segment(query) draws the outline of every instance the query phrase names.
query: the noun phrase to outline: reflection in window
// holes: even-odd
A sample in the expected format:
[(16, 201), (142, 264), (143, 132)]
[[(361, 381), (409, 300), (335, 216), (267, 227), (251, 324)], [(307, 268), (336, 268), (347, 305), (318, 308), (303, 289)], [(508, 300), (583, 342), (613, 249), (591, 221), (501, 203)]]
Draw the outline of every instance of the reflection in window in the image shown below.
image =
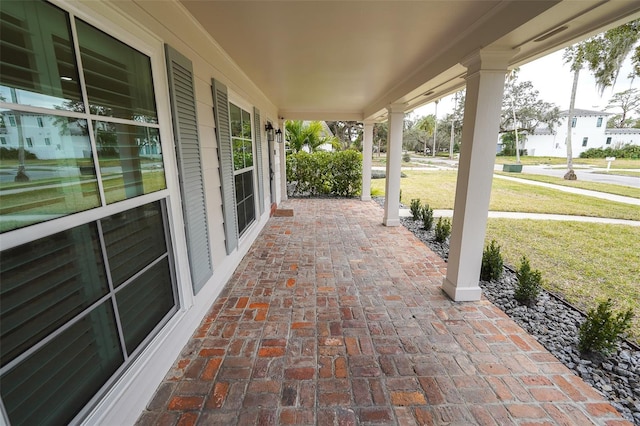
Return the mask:
[(150, 61), (148, 57), (108, 35), (85, 23), (78, 20), (77, 26), (83, 69), (92, 114), (128, 119), (148, 123), (157, 123), (157, 119)]
[(253, 192), (253, 171), (250, 170), (235, 176), (236, 200), (237, 207), (238, 227), (240, 236), (255, 219), (255, 204)]
[(232, 103), (229, 104), (231, 130), (233, 147), (234, 163), (234, 170), (240, 170), (253, 166), (253, 150), (252, 145), (251, 118), (250, 114)]
[(108, 257), (112, 281), (115, 288), (149, 264), (167, 252), (160, 203), (156, 202), (120, 213), (101, 220)]
[(131, 354), (173, 307), (175, 303), (171, 285), (169, 264), (167, 258), (165, 257), (138, 277), (124, 288), (117, 293), (116, 297), (125, 338), (127, 353)]
[(125, 124), (104, 122), (95, 122), (95, 136), (103, 184), (107, 203), (111, 203), (164, 189), (166, 188), (159, 133), (158, 129)]
[(2, 39), (0, 50), (0, 100), (17, 104), (78, 111), (83, 111), (82, 100), (68, 15), (57, 7), (45, 2), (1, 0), (0, 5), (0, 32)]
[[(87, 120), (4, 110), (0, 112), (0, 117), (10, 114), (16, 121), (17, 126), (5, 128), (5, 138), (7, 143), (3, 145), (0, 163), (0, 233), (35, 223), (100, 206), (100, 200), (95, 171), (91, 157), (91, 147), (89, 138), (86, 134)], [(39, 128), (39, 120), (43, 122), (43, 127)]]
[(56, 337), (3, 376), (1, 390), (3, 403), (7, 411), (11, 423), (17, 425), (68, 424), (124, 361), (119, 342), (114, 313), (110, 300), (107, 300)]
[(0, 268), (0, 295), (2, 302), (2, 309), (0, 313), (0, 328), (1, 332), (0, 349), (2, 366), (4, 365), (72, 318), (108, 292), (108, 286), (101, 254), (99, 236), (95, 224), (87, 224), (4, 251)]
[[(103, 386), (122, 364), (149, 336), (154, 334), (177, 308), (167, 242), (164, 234), (166, 219), (164, 201), (157, 201), (3, 251), (0, 267), (0, 289), (2, 300), (0, 315), (2, 374), (0, 392), (11, 424), (67, 424)], [(117, 285), (115, 289), (108, 285), (109, 275)], [(131, 257), (123, 269), (122, 265), (126, 255)]]

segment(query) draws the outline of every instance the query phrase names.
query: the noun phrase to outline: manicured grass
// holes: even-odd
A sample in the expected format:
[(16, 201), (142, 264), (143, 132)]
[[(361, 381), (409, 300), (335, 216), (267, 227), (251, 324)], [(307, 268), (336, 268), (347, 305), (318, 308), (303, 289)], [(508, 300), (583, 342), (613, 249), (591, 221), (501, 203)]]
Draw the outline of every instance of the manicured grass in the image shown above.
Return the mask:
[(635, 314), (632, 329), (632, 338), (640, 343), (640, 228), (623, 225), (595, 224), (572, 222), (496, 219), (488, 219), (486, 242), (494, 239), (500, 244), (505, 263), (514, 266), (518, 265), (521, 256), (525, 255), (529, 258), (532, 268), (539, 269), (542, 273), (545, 288), (561, 294), (572, 303), (583, 310), (596, 306), (599, 301), (611, 298), (617, 309), (633, 308)]
[[(562, 214), (636, 220), (640, 220), (640, 209), (636, 206), (608, 201), (595, 198), (562, 192), (554, 189), (534, 186), (522, 183), (509, 181), (502, 179), (494, 179), (490, 205), (490, 210), (498, 211)], [(401, 180), (402, 196), (402, 203), (408, 206), (412, 198), (420, 198), (423, 203), (428, 203), (433, 209), (452, 209), (454, 204), (455, 188), (457, 175), (457, 171), (413, 171), (407, 170), (407, 177)], [(372, 188), (384, 192), (384, 179), (377, 179), (372, 181)]]
[[(540, 164), (557, 165), (559, 166), (566, 165), (566, 158), (560, 157), (544, 157), (522, 156), (520, 158), (522, 165), (536, 165)], [(573, 160), (574, 166), (586, 166), (606, 168), (607, 166), (607, 161), (603, 158), (574, 158)], [(611, 163), (611, 169), (640, 169), (640, 159), (624, 159), (621, 158), (616, 160)], [(512, 164), (516, 162), (516, 156), (496, 156), (496, 164)]]
[(523, 173), (515, 175), (508, 173), (500, 172), (496, 172), (496, 174), (518, 178), (542, 182), (564, 186), (584, 189), (608, 193), (640, 199), (640, 188), (636, 188), (627, 186), (594, 182), (583, 181), (579, 180), (573, 181), (566, 180), (560, 177), (548, 176), (543, 175), (525, 174)]
[(592, 173), (609, 175), (630, 176), (635, 177), (639, 177), (640, 179), (640, 170), (636, 171), (628, 170), (620, 170), (612, 169), (609, 171), (597, 171)]

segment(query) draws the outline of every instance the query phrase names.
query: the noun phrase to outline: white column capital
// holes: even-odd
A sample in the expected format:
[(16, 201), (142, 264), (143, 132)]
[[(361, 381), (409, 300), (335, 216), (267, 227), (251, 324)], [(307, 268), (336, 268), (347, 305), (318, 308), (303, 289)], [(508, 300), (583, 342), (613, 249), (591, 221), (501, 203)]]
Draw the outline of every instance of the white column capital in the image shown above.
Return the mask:
[(487, 47), (476, 51), (464, 58), (460, 63), (468, 70), (467, 75), (473, 74), (481, 70), (486, 71), (506, 72), (509, 65), (509, 60), (518, 53), (519, 49), (514, 49), (506, 47)]
[(387, 106), (387, 111), (388, 109), (389, 114), (396, 113), (404, 113), (406, 109), (407, 105), (406, 103), (394, 103)]

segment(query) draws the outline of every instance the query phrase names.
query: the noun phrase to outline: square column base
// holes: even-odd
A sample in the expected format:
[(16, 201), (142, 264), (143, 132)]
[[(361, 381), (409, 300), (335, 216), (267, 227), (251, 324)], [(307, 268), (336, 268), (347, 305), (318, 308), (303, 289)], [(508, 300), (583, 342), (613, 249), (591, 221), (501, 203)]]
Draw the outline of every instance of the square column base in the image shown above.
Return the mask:
[(458, 302), (469, 301), (479, 301), (481, 298), (482, 291), (479, 286), (471, 287), (464, 287), (460, 288), (446, 278), (443, 281), (442, 288), (445, 293), (454, 301), (460, 301)]
[(362, 201), (371, 201), (372, 199), (370, 195), (362, 195), (361, 198)]
[(396, 227), (401, 225), (401, 223), (399, 219), (389, 219), (385, 218), (384, 220), (383, 218), (383, 224), (388, 227)]

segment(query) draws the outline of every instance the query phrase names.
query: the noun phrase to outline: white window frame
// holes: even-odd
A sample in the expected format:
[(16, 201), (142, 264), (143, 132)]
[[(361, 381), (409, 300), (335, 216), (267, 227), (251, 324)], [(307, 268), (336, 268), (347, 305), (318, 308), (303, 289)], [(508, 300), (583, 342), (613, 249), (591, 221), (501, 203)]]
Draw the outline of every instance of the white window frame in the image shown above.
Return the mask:
[[(164, 41), (137, 24), (114, 6), (103, 2), (91, 2), (83, 3), (73, 0), (45, 0), (65, 11), (73, 18), (80, 19), (142, 53), (150, 58), (158, 124), (153, 126), (158, 128), (163, 156), (166, 189), (98, 207), (3, 233), (0, 239), (0, 251), (8, 249), (124, 211), (159, 200), (165, 200), (166, 210), (166, 224), (169, 233), (170, 245), (169, 253), (173, 258), (172, 266), (175, 283), (177, 313), (167, 320), (161, 330), (152, 336), (147, 336), (141, 345), (145, 347), (143, 353), (154, 353), (162, 341), (166, 339), (175, 325), (183, 319), (185, 312), (195, 303), (190, 276), (177, 170), (177, 161), (173, 144), (172, 119), (170, 109), (164, 46)], [(99, 391), (76, 417), (88, 422), (103, 415), (116, 400), (119, 393), (127, 389), (127, 381), (123, 379), (123, 373), (131, 379), (137, 375), (145, 363), (136, 360), (128, 365), (121, 366), (105, 384), (103, 389), (111, 389), (106, 393)], [(63, 111), (27, 106), (11, 106), (21, 112), (66, 115)], [(79, 59), (75, 22), (71, 19), (72, 31), (76, 55)], [(15, 117), (9, 116), (10, 125), (15, 126)], [(91, 131), (92, 149), (95, 149), (94, 135)], [(0, 426), (5, 420), (0, 412)], [(74, 113), (68, 113), (75, 118), (79, 116)], [(84, 81), (81, 87), (86, 92)], [(99, 181), (99, 167), (96, 171)], [(80, 69), (80, 79), (84, 78)]]
[[(237, 230), (239, 236), (238, 241), (239, 245), (243, 243), (259, 221), (258, 203), (257, 196), (257, 187), (258, 183), (257, 179), (256, 162), (256, 151), (255, 132), (260, 130), (255, 128), (254, 121), (253, 105), (243, 99), (229, 88), (228, 91), (228, 103), (236, 106), (249, 113), (251, 126), (252, 152), (253, 163), (251, 167), (247, 167), (238, 170), (234, 170), (233, 175), (233, 180), (235, 183), (235, 176), (243, 173), (249, 170), (253, 171), (252, 177), (253, 187), (253, 199), (254, 219), (252, 223), (246, 226), (246, 227), (241, 234), (239, 227)], [(233, 207), (237, 210), (237, 200), (234, 192), (234, 198), (235, 202)]]

